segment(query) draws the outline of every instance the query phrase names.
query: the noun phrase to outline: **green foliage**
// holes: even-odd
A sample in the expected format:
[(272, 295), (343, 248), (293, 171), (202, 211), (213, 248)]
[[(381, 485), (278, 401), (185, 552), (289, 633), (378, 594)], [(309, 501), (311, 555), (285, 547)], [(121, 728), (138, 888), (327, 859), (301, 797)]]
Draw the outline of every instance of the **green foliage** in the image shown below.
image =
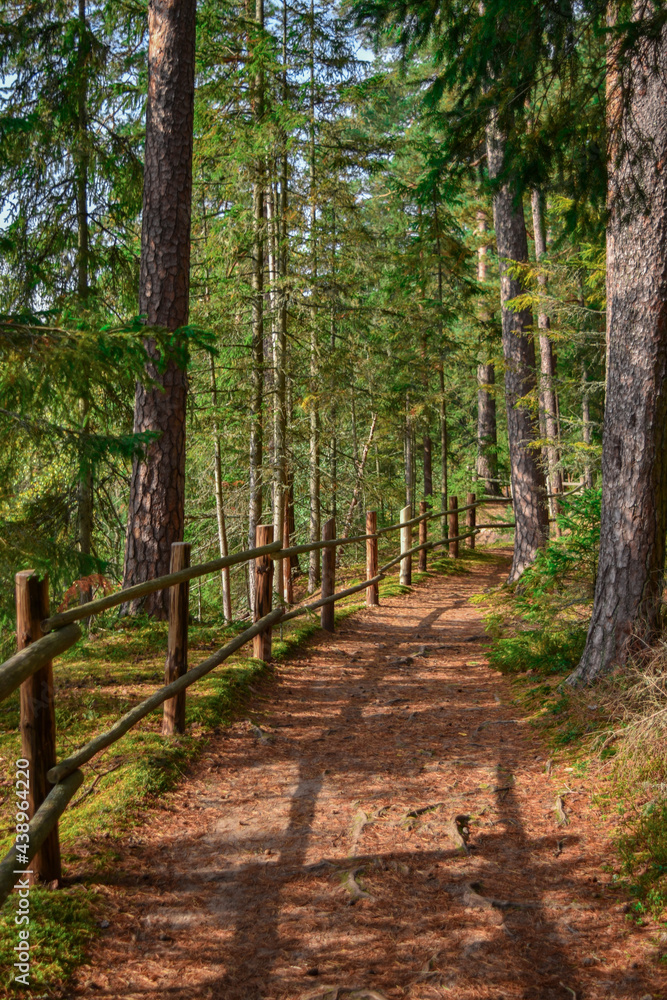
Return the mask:
[(657, 919), (661, 918), (667, 909), (667, 801), (663, 798), (648, 802), (629, 820), (625, 822), (625, 830), (618, 839), (617, 844), (622, 864), (623, 875), (628, 879), (635, 899), (634, 909), (637, 914), (647, 913)]
[[(90, 946), (99, 932), (95, 920), (95, 895), (78, 885), (56, 891), (37, 886), (30, 889), (30, 953), (31, 959), (30, 984), (32, 988), (50, 988), (67, 980), (76, 967), (82, 963)], [(0, 984), (8, 990), (7, 995), (16, 995), (26, 991), (24, 986), (12, 982), (16, 971), (12, 966), (17, 957), (13, 950), (19, 939), (14, 920), (16, 913), (16, 897), (10, 896), (0, 911)]]
[(513, 635), (500, 636), (495, 641), (488, 655), (490, 665), (504, 673), (521, 673), (529, 671), (546, 675), (568, 673), (576, 666), (583, 650), (587, 632), (586, 628), (574, 626), (557, 630), (544, 627), (520, 632)]

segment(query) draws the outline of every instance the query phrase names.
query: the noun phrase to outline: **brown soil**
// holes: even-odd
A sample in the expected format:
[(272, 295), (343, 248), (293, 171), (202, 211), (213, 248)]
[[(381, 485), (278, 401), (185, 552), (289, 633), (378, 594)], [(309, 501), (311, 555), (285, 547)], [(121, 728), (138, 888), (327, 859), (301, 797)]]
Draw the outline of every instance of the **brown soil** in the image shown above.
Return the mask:
[[(548, 772), (545, 745), (511, 706), (508, 683), (485, 665), (480, 613), (468, 598), (502, 579), (507, 566), (474, 563), (468, 575), (434, 578), (347, 621), (334, 636), (317, 635), (255, 699), (251, 718), (215, 735), (206, 755), (160, 808), (150, 811), (142, 828), (126, 841), (114, 875), (103, 885), (105, 929), (91, 964), (82, 968), (67, 996), (237, 1000), (285, 1000), (363, 998), (540, 998), (659, 997), (661, 972), (651, 959), (649, 932), (630, 922), (604, 868), (612, 858), (606, 828), (591, 803), (591, 783), (560, 766)], [(568, 825), (560, 827), (553, 806), (562, 792)]]

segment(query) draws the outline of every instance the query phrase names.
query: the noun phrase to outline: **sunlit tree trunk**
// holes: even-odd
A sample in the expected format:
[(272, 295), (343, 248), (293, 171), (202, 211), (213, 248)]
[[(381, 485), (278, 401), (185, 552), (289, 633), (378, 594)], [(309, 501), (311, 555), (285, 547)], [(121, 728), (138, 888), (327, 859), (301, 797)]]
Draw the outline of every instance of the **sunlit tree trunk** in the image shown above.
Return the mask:
[[(486, 494), (499, 494), (497, 464), (497, 430), (495, 384), (495, 368), (492, 362), (483, 361), (478, 366), (477, 372), (478, 390), (477, 451), (477, 461), (476, 468), (478, 479), (482, 480)], [(478, 249), (478, 265), (477, 272), (478, 280), (482, 285), (487, 279), (487, 245), (481, 245)], [(484, 233), (488, 229), (486, 215), (481, 209), (477, 215), (479, 233)], [(480, 316), (481, 323), (489, 323), (489, 317), (483, 305)], [(487, 354), (487, 347), (483, 344), (483, 356)]]
[[(175, 330), (188, 323), (190, 254), (196, 0), (148, 0), (149, 51), (148, 56), (148, 89), (142, 226), (139, 311), (146, 316), (148, 325)], [(123, 585), (126, 587), (169, 572), (171, 544), (184, 538), (185, 436), (187, 374), (172, 360), (161, 371), (155, 363), (155, 343), (148, 338), (146, 345), (150, 360), (146, 368), (153, 384), (136, 386), (134, 432), (151, 432), (157, 435), (144, 456), (134, 460), (131, 479)], [(168, 591), (160, 591), (132, 604), (130, 611), (142, 608), (157, 617), (168, 617)]]
[[(510, 582), (515, 581), (534, 560), (538, 550), (545, 544), (548, 533), (548, 513), (545, 478), (538, 455), (532, 445), (537, 436), (532, 413), (528, 404), (522, 401), (536, 390), (535, 356), (532, 312), (528, 309), (515, 311), (507, 303), (522, 292), (521, 282), (508, 274), (512, 262), (528, 262), (528, 251), (523, 205), (511, 180), (507, 180), (495, 190), (493, 199), (494, 219), (501, 283), (502, 335), (505, 366), (505, 389), (515, 528), (514, 555), (509, 577)], [(505, 140), (493, 115), (487, 129), (487, 160), (490, 180), (496, 180), (503, 172)]]
[[(311, 380), (309, 462), (310, 538), (311, 542), (320, 541), (320, 429), (319, 382), (319, 357), (316, 310), (313, 306), (311, 310), (310, 350), (310, 376)], [(316, 221), (317, 215), (315, 178), (315, 72), (314, 55), (315, 17), (313, 0), (311, 0), (310, 11), (310, 187), (311, 214), (310, 225), (312, 295), (316, 295), (316, 283), (318, 266), (316, 244)], [(309, 593), (314, 592), (320, 584), (320, 551), (316, 550), (310, 553), (308, 589)]]
[[(556, 366), (552, 343), (549, 334), (550, 322), (547, 314), (542, 308), (538, 315), (540, 358), (540, 385), (539, 389), (540, 407), (543, 414), (545, 434), (547, 439), (546, 451), (547, 457), (549, 491), (551, 495), (551, 510), (554, 517), (561, 513), (557, 497), (563, 491), (562, 476), (559, 464), (556, 390)], [(546, 234), (544, 214), (544, 200), (542, 192), (534, 188), (531, 197), (536, 259), (538, 263), (546, 253)], [(546, 294), (547, 286), (546, 275), (540, 274), (538, 278), (538, 286), (542, 295)], [(559, 534), (557, 524), (555, 533)]]
[[(211, 389), (211, 399), (213, 411), (214, 453), (214, 483), (219, 550), (220, 556), (225, 557), (229, 554), (224, 507), (221, 443), (220, 431), (218, 417), (218, 400), (214, 358), (211, 354), (210, 361)], [(221, 571), (221, 583), (223, 603), (223, 614), (226, 622), (230, 622), (232, 618), (231, 589), (230, 571), (229, 567), (224, 567)]]
[[(624, 662), (634, 649), (644, 649), (660, 636), (664, 581), (667, 517), (667, 249), (667, 27), (655, 41), (640, 41), (620, 68), (616, 61), (615, 44), (610, 48), (607, 103), (610, 146), (607, 246), (607, 324), (608, 358), (602, 461), (602, 500), (600, 549), (593, 610), (584, 654), (570, 682), (591, 682), (614, 665)], [(637, 3), (634, 16), (640, 17), (642, 8)]]
[[(265, 240), (264, 205), (265, 165), (261, 155), (255, 159), (253, 185), (253, 221), (254, 233), (251, 268), (252, 300), (252, 331), (250, 397), (249, 497), (248, 548), (255, 548), (256, 529), (261, 520), (263, 497), (263, 459), (264, 435), (263, 418), (264, 368), (264, 244)], [(260, 67), (252, 80), (251, 95), (252, 114), (257, 136), (264, 117), (264, 73)], [(262, 33), (264, 26), (264, 0), (255, 0), (254, 20), (256, 33)], [(254, 607), (255, 591), (254, 563), (250, 563), (249, 584), (251, 608)]]

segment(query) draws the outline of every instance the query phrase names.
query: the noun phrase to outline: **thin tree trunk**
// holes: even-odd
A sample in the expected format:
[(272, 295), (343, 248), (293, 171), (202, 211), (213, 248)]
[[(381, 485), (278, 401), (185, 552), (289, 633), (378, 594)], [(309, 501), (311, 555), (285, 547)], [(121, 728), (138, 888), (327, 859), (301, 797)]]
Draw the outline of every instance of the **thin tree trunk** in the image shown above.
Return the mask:
[[(89, 294), (89, 238), (88, 184), (89, 162), (88, 137), (88, 79), (86, 69), (87, 46), (86, 39), (86, 0), (78, 0), (79, 29), (78, 48), (78, 68), (80, 77), (78, 96), (78, 127), (76, 159), (77, 215), (78, 247), (77, 252), (77, 288), (79, 301), (85, 307)], [(90, 556), (92, 551), (93, 517), (93, 467), (83, 448), (80, 474), (78, 484), (78, 530), (79, 550), (83, 556)], [(91, 431), (89, 398), (83, 397), (80, 401), (81, 431), (85, 435)], [(92, 597), (92, 588), (87, 585), (80, 588), (80, 603), (87, 603)]]
[[(311, 310), (310, 355), (311, 399), (310, 406), (309, 477), (310, 511), (310, 542), (320, 541), (320, 412), (318, 395), (319, 391), (319, 366), (316, 311), (314, 306)], [(317, 275), (316, 228), (315, 153), (315, 78), (314, 55), (315, 20), (313, 0), (311, 0), (310, 9), (310, 193), (311, 209), (310, 228), (312, 285), (311, 294), (315, 296)], [(320, 580), (320, 550), (310, 552), (308, 592), (313, 593), (318, 587)]]
[(441, 357), (439, 364), (438, 372), (439, 376), (441, 401), (440, 404), (440, 427), (441, 449), (441, 510), (443, 514), (444, 527), (446, 532), (446, 521), (448, 501), (448, 441), (447, 418), (444, 372), (444, 362)]
[(439, 317), (439, 347), (440, 355), (438, 372), (439, 376), (440, 396), (440, 427), (441, 449), (441, 510), (443, 514), (443, 531), (446, 535), (447, 529), (448, 461), (447, 407), (445, 389), (444, 364), (444, 335), (442, 314), (443, 302), (443, 279), (437, 194), (434, 188), (433, 195), (434, 225), (438, 272), (438, 300), (440, 312)]
[[(219, 549), (220, 556), (225, 557), (229, 555), (224, 508), (220, 430), (218, 420), (218, 410), (217, 385), (215, 371), (215, 362), (212, 354), (210, 358), (211, 390), (213, 413), (214, 450), (214, 483)], [(223, 614), (226, 622), (230, 622), (232, 618), (230, 567), (224, 567), (221, 571), (221, 584), (223, 603)]]
[[(147, 316), (147, 323), (173, 330), (188, 324), (189, 292), (196, 0), (149, 0), (148, 15), (149, 43), (148, 66), (148, 90), (141, 253), (139, 312)], [(153, 384), (136, 386), (134, 432), (152, 432), (158, 435), (142, 457), (134, 460), (131, 479), (123, 584), (124, 588), (168, 572), (172, 543), (184, 539), (185, 437), (187, 374), (171, 360), (162, 371), (157, 368), (155, 343), (149, 338), (145, 344), (150, 358), (146, 368)], [(132, 604), (130, 610), (142, 608), (159, 619), (168, 617), (168, 591), (160, 591)]]
[(423, 468), (424, 490), (424, 498), (431, 504), (431, 500), (433, 493), (432, 456), (432, 440), (429, 433), (426, 433), (423, 439)]
[(609, 220), (607, 235), (607, 317), (608, 363), (602, 459), (602, 502), (599, 562), (591, 622), (582, 659), (570, 682), (591, 682), (615, 664), (624, 662), (634, 649), (653, 643), (660, 636), (667, 523), (667, 268), (667, 174), (664, 168), (667, 157), (667, 27), (663, 29), (656, 42), (639, 42), (622, 70), (610, 62), (608, 80), (608, 114), (610, 139)]
[[(582, 431), (583, 441), (587, 448), (591, 445), (592, 439), (589, 400), (589, 395), (587, 387), (587, 373), (584, 367), (582, 374)], [(592, 489), (594, 485), (593, 474), (587, 451), (584, 469), (584, 485), (586, 489)]]
[[(477, 373), (478, 387), (477, 461), (476, 468), (478, 478), (484, 482), (484, 489), (487, 494), (495, 495), (499, 494), (497, 463), (497, 431), (495, 381), (495, 369), (494, 364), (486, 360), (478, 365)], [(481, 285), (487, 281), (487, 245), (483, 245), (478, 248), (478, 280)], [(479, 233), (487, 232), (487, 221), (485, 212), (480, 210), (477, 215)], [(489, 324), (490, 318), (484, 305), (480, 314), (480, 322)], [(483, 344), (483, 356), (487, 355), (487, 346)]]
[[(348, 510), (343, 530), (341, 537), (347, 538), (351, 527), (354, 511), (358, 503), (362, 488), (364, 471), (370, 447), (372, 443), (376, 425), (377, 415), (373, 413), (368, 438), (364, 446), (361, 458), (357, 466), (357, 474), (352, 498)], [(343, 551), (339, 548), (339, 556), (337, 560), (337, 565), (340, 565), (340, 555)]]
[[(563, 487), (557, 446), (558, 436), (556, 399), (555, 389), (556, 377), (556, 364), (551, 340), (548, 333), (550, 326), (549, 316), (543, 311), (539, 311), (538, 318), (540, 357), (540, 407), (543, 413), (547, 443), (546, 447), (548, 472), (549, 491), (551, 495), (551, 510), (554, 517), (561, 513), (557, 495), (562, 493)], [(544, 214), (544, 200), (542, 192), (534, 188), (531, 197), (536, 258), (539, 263), (546, 251), (546, 234)], [(542, 294), (546, 294), (547, 286), (546, 275), (540, 274), (538, 278), (538, 286)], [(560, 533), (556, 524), (556, 534)]]
[[(537, 438), (531, 410), (522, 400), (536, 389), (533, 318), (530, 310), (513, 311), (506, 303), (522, 292), (521, 282), (508, 274), (508, 266), (513, 262), (525, 262), (529, 259), (523, 206), (512, 181), (507, 181), (495, 191), (493, 202), (494, 218), (501, 283), (502, 335), (505, 364), (505, 388), (514, 516), (516, 526), (514, 552), (509, 581), (516, 581), (532, 562), (548, 537), (548, 513), (545, 478), (539, 459), (531, 445)], [(503, 171), (505, 143), (494, 116), (487, 127), (487, 160), (490, 178), (495, 181)]]
[[(253, 216), (254, 236), (252, 254), (252, 330), (250, 404), (249, 491), (248, 549), (255, 546), (256, 529), (261, 520), (263, 496), (263, 401), (264, 379), (264, 200), (264, 159), (260, 156), (255, 160), (253, 187)], [(253, 120), (257, 131), (261, 125), (264, 113), (264, 72), (259, 68), (252, 82), (251, 100)], [(264, 0), (255, 0), (254, 18), (257, 32), (262, 32), (264, 25)], [(251, 611), (254, 606), (255, 594), (255, 564), (251, 561), (249, 572)]]
[(406, 506), (413, 507), (414, 497), (413, 458), (413, 439), (412, 416), (410, 412), (410, 406), (408, 397), (406, 397), (406, 411), (404, 433), (404, 472), (405, 484)]

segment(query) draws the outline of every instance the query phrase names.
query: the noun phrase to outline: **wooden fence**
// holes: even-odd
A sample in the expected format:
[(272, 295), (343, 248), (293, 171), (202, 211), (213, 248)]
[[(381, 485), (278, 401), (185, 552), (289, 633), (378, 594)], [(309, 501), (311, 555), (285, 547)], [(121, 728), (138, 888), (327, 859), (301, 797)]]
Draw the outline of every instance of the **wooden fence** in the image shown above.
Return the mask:
[[(273, 525), (257, 526), (256, 548), (190, 567), (190, 544), (174, 543), (171, 553), (170, 573), (54, 615), (49, 615), (48, 580), (27, 569), (16, 575), (16, 596), (18, 652), (0, 666), (0, 702), (20, 686), (20, 724), (23, 757), (29, 764), (29, 806), (28, 841), (14, 846), (0, 863), (0, 904), (6, 899), (17, 877), (18, 865), (31, 866), (32, 880), (52, 883), (62, 878), (57, 822), (84, 779), (81, 767), (124, 735), (148, 714), (163, 705), (162, 733), (167, 736), (185, 731), (185, 690), (252, 640), (254, 657), (270, 661), (273, 626), (319, 609), (321, 627), (334, 632), (334, 603), (364, 589), (368, 606), (379, 604), (379, 582), (400, 562), (399, 582), (410, 586), (413, 556), (418, 556), (420, 572), (427, 569), (427, 552), (445, 545), (451, 557), (458, 557), (460, 541), (473, 548), (476, 534), (485, 527), (512, 528), (513, 522), (475, 523), (478, 506), (513, 502), (507, 498), (489, 498), (479, 501), (470, 493), (465, 506), (459, 507), (457, 497), (450, 497), (447, 511), (430, 512), (422, 501), (419, 516), (411, 517), (411, 507), (402, 509), (399, 523), (378, 530), (376, 511), (366, 512), (366, 535), (336, 539), (334, 517), (323, 524), (322, 541), (282, 548), (280, 541), (273, 541)], [(75, 644), (82, 634), (78, 622), (164, 588), (169, 588), (169, 621), (164, 685), (69, 757), (57, 763), (52, 659)], [(254, 623), (194, 668), (188, 669), (189, 581), (253, 559), (256, 576)], [(274, 565), (293, 555), (323, 549), (321, 598), (292, 608), (272, 606)], [(366, 580), (336, 593), (336, 547), (366, 541)], [(394, 531), (400, 532), (400, 553), (379, 567), (378, 538)], [(428, 521), (447, 518), (448, 532), (436, 540), (428, 540)], [(466, 532), (460, 533), (459, 514), (466, 513)], [(415, 525), (419, 530), (418, 545), (412, 545)]]

